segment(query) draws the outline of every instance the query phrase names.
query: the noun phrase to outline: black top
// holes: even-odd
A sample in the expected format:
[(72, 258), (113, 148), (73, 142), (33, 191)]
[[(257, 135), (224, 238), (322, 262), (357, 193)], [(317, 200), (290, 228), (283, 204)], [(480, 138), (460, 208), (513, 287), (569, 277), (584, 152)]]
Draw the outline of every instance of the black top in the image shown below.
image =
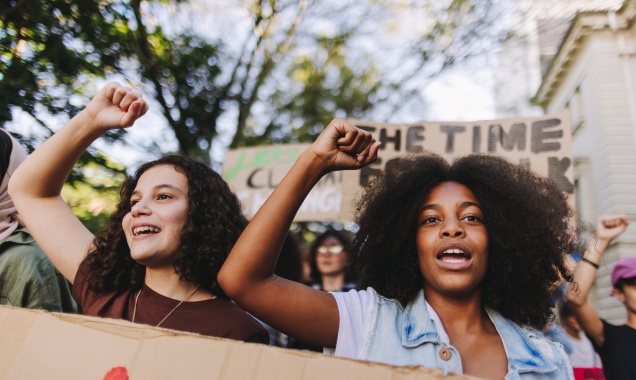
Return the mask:
[(636, 379), (636, 330), (626, 325), (617, 326), (610, 324), (602, 319), (604, 330), (604, 344), (600, 347), (594, 346), (600, 357), (603, 364), (603, 368), (607, 380), (613, 380)]

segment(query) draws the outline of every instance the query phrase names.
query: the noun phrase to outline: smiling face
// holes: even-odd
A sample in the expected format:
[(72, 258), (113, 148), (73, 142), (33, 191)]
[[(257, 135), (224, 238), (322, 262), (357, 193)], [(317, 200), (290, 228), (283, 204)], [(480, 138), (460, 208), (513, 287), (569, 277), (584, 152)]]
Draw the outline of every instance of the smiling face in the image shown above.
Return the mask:
[(188, 181), (185, 175), (175, 170), (173, 165), (157, 165), (144, 172), (139, 179), (130, 200), (131, 204), (131, 211), (124, 216), (122, 224), (132, 258), (138, 262), (150, 268), (167, 268), (174, 269), (172, 265), (180, 244), (180, 235), (187, 218), (188, 206)]
[(484, 215), (474, 194), (465, 186), (456, 182), (443, 182), (431, 190), (424, 202), (418, 218), (418, 226), (416, 238), (419, 265), (424, 279), (424, 288), (427, 298), (434, 293), (447, 297), (462, 297), (474, 294), (478, 290), (486, 272), (488, 255), (488, 237), (484, 222)]

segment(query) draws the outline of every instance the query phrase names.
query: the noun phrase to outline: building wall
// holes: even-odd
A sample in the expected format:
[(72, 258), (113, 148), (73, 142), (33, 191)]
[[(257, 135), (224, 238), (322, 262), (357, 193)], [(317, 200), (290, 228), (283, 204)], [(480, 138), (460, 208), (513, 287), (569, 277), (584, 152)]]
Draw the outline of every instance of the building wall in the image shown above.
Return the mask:
[(591, 32), (583, 41), (569, 68), (562, 69), (563, 79), (557, 91), (545, 108), (548, 113), (570, 109), (573, 122), (573, 152), (577, 190), (577, 206), (580, 218), (589, 223), (594, 223), (598, 215), (625, 213), (632, 219), (632, 225), (608, 250), (604, 257), (593, 294), (595, 303), (602, 317), (618, 324), (626, 321), (624, 307), (616, 300), (608, 296), (611, 289), (609, 276), (613, 263), (621, 257), (636, 256), (636, 92), (636, 55), (625, 51), (626, 46), (636, 46), (633, 23), (630, 30), (617, 31), (607, 28)]
[(493, 96), (495, 100), (496, 118), (511, 117), (524, 117), (542, 115), (542, 109), (532, 101), (542, 80), (542, 64), (550, 59), (557, 51), (558, 47), (569, 24), (576, 12), (604, 9), (618, 10), (623, 0), (515, 0), (509, 2), (505, 2), (503, 19), (508, 20), (515, 33), (516, 37), (506, 43), (497, 58), (494, 82)]

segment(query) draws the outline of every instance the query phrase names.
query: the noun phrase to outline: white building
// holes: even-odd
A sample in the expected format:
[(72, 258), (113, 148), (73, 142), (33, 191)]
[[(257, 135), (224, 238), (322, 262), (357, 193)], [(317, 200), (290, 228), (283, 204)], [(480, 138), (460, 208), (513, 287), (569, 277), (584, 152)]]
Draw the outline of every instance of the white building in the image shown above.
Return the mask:
[(543, 114), (541, 107), (533, 103), (533, 99), (541, 83), (542, 77), (557, 51), (561, 41), (575, 14), (582, 11), (611, 10), (618, 10), (624, 0), (513, 0), (502, 3), (502, 20), (510, 31), (511, 38), (504, 44), (502, 50), (497, 56), (494, 90), (496, 118), (537, 116)]
[(573, 19), (536, 93), (536, 100), (548, 114), (569, 110), (572, 120), (574, 170), (577, 199), (577, 210), (582, 220), (593, 223), (599, 214), (627, 214), (633, 224), (607, 251), (597, 278), (597, 285), (594, 291), (594, 299), (601, 316), (615, 323), (623, 323), (625, 319), (624, 307), (617, 301), (608, 296), (610, 291), (610, 270), (615, 261), (623, 257), (636, 256), (636, 0), (626, 0), (618, 10), (613, 9), (579, 12)]

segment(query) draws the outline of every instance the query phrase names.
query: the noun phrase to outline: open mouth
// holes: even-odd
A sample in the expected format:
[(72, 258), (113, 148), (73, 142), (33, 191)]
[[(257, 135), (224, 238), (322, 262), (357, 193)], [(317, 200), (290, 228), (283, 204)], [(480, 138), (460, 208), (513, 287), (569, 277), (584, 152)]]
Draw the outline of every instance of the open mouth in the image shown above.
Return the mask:
[(458, 248), (452, 248), (443, 251), (437, 255), (437, 259), (443, 262), (451, 264), (456, 264), (463, 263), (471, 259), (471, 255)]
[(161, 232), (161, 229), (157, 228), (158, 227), (146, 226), (140, 226), (142, 227), (137, 227), (133, 229), (133, 235), (136, 236), (152, 234), (155, 234)]

